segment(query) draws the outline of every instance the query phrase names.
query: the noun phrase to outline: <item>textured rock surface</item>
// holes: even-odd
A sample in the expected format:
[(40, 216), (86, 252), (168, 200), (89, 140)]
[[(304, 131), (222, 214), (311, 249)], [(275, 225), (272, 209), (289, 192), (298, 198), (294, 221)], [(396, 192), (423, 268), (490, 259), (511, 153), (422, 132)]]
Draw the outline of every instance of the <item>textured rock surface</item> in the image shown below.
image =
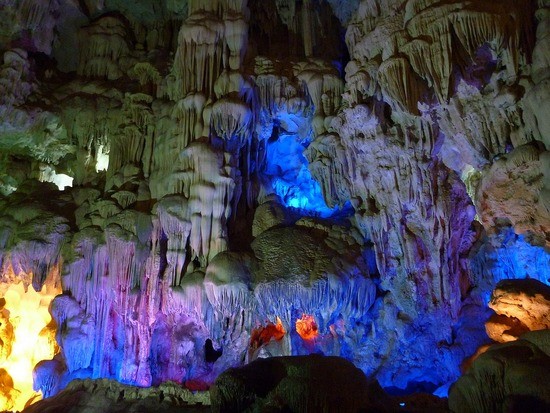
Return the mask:
[(498, 314), (493, 314), (485, 323), (485, 327), (488, 337), (497, 342), (506, 342), (515, 340), (524, 333), (531, 330), (517, 318)]
[(550, 407), (550, 391), (546, 379), (550, 371), (550, 330), (544, 330), (525, 334), (517, 341), (493, 346), (475, 360), (468, 373), (457, 381), (452, 387), (449, 394), (449, 407), (452, 412), (495, 412), (499, 411), (516, 412), (546, 412)]
[(255, 361), (244, 367), (228, 370), (220, 375), (210, 390), (213, 412), (235, 413), (240, 412), (265, 411), (281, 412), (286, 411), (304, 412), (308, 411), (331, 412), (343, 411), (350, 412), (369, 411), (388, 412), (397, 410), (397, 404), (388, 397), (377, 383), (368, 380), (362, 372), (346, 360), (340, 358), (312, 355), (306, 356), (269, 358)]
[(133, 387), (107, 380), (75, 380), (56, 396), (39, 402), (26, 409), (24, 413), (60, 413), (79, 412), (98, 413), (131, 412), (151, 413), (156, 412), (170, 413), (181, 412), (197, 413), (210, 411), (210, 398), (208, 392), (193, 393), (177, 384), (169, 382), (163, 384), (158, 387), (144, 388)]
[(484, 175), (479, 184), (477, 197), (480, 201), (479, 210), (483, 218), (484, 224), (487, 220), (489, 225), (500, 217), (506, 217), (513, 225), (518, 234), (531, 234), (534, 243), (548, 246), (550, 222), (550, 200), (549, 196), (550, 180), (549, 170), (550, 158), (548, 151), (542, 151), (535, 146), (525, 145), (517, 148), (495, 161)]
[[(504, 280), (499, 282), (493, 292), (489, 307), (494, 310), (497, 315), (510, 320), (510, 324), (515, 323), (516, 334), (509, 332), (512, 336), (521, 334), (522, 330), (532, 331), (550, 329), (550, 287), (536, 280), (530, 279), (522, 280)], [(512, 324), (510, 329), (514, 330)]]
[(452, 411), (538, 411), (547, 411), (550, 406), (549, 400), (550, 394), (546, 386), (540, 384), (540, 380), (550, 372), (550, 330), (548, 324), (550, 288), (536, 279), (506, 279), (497, 283), (488, 306), (495, 312), (485, 323), (486, 332), (491, 339), (504, 345), (494, 344), (481, 346), (471, 358), (464, 363), (466, 374), (453, 385), (449, 398), (449, 405)]

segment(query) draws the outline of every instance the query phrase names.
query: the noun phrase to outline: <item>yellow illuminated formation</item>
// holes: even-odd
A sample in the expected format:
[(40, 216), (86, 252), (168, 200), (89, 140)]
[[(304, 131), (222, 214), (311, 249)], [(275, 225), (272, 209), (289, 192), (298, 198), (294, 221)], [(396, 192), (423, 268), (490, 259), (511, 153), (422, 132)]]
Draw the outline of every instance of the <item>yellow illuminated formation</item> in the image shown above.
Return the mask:
[(51, 317), (48, 311), (48, 307), (51, 301), (60, 291), (44, 286), (41, 292), (36, 292), (30, 285), (26, 290), (23, 282), (12, 284), (6, 289), (0, 302), (0, 380), (1, 384), (0, 393), (0, 410), (22, 410), (28, 402), (33, 402), (41, 399), (41, 395), (33, 390), (32, 370), (39, 361), (53, 358), (57, 349), (55, 338), (55, 329), (50, 323)]

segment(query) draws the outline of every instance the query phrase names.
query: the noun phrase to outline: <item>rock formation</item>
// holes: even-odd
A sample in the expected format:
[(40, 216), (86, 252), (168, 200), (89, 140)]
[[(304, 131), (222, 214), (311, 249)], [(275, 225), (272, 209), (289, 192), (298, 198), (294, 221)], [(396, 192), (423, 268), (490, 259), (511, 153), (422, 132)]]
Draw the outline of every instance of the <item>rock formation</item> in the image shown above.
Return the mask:
[[(41, 325), (48, 352), (34, 368), (34, 389), (50, 397), (76, 378), (109, 378), (132, 385), (151, 386), (170, 380), (207, 388), (223, 370), (269, 355), (303, 355), (317, 352), (345, 357), (386, 388), (431, 391), (458, 378), (460, 362), (488, 340), (482, 326), (490, 293), (501, 279), (530, 278), (548, 284), (550, 278), (549, 87), (549, 6), (548, 1), (306, 0), (126, 1), (117, 0), (3, 0), (0, 23), (0, 291), (42, 292), (41, 307), (51, 307)], [(8, 322), (1, 332), (0, 361), (10, 359), (11, 324), (18, 334), (7, 297), (0, 316)], [(5, 369), (6, 408), (13, 408), (10, 392), (13, 370)], [(214, 362), (204, 355), (207, 339), (221, 355)], [(527, 321), (510, 325), (519, 335)]]
[(194, 393), (173, 382), (167, 382), (157, 387), (141, 388), (122, 384), (105, 379), (99, 380), (76, 380), (70, 383), (62, 392), (55, 396), (41, 401), (25, 409), (25, 413), (67, 413), (71, 411), (81, 411), (111, 413), (122, 411), (138, 411), (144, 413), (160, 412), (165, 413), (187, 412), (191, 413), (210, 412), (210, 398), (208, 392), (198, 392)]
[(522, 333), (529, 331), (550, 330), (550, 287), (536, 280), (530, 279), (500, 281), (493, 292), (489, 307), (496, 313), (486, 323), (486, 329), (489, 337), (498, 342), (504, 342), (516, 340)]
[(213, 412), (232, 413), (254, 411), (316, 411), (331, 412), (344, 411), (348, 412), (369, 411), (386, 412), (397, 411), (397, 403), (387, 396), (376, 382), (370, 382), (359, 369), (349, 362), (340, 358), (311, 355), (310, 356), (280, 357), (258, 360), (243, 367), (228, 370), (220, 375), (210, 390)]
[(541, 412), (548, 411), (550, 404), (550, 393), (545, 378), (550, 367), (549, 330), (544, 330), (527, 333), (518, 340), (509, 343), (494, 345), (474, 362), (470, 371), (453, 385), (449, 394), (449, 407), (452, 412), (493, 412), (497, 411), (518, 412), (530, 411), (535, 412)]

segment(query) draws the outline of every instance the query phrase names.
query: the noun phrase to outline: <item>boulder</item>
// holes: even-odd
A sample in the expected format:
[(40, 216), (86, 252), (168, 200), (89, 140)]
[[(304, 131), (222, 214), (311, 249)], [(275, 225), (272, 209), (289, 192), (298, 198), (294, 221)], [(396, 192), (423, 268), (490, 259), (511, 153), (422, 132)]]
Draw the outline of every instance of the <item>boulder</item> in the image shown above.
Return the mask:
[(486, 324), (487, 333), (495, 341), (503, 342), (512, 340), (525, 332), (546, 329), (550, 329), (550, 286), (534, 279), (507, 279), (499, 282), (493, 292), (489, 306), (498, 316), (492, 317)]
[(449, 394), (449, 407), (452, 412), (468, 413), (503, 412), (550, 412), (550, 386), (548, 386), (548, 377), (550, 373), (550, 329), (526, 333), (518, 340), (511, 342), (492, 346), (474, 361), (470, 370), (451, 387)]
[(210, 391), (213, 412), (238, 413), (258, 411), (267, 412), (351, 412), (369, 411), (384, 412), (397, 410), (394, 402), (385, 393), (376, 381), (368, 379), (361, 370), (357, 368), (350, 362), (342, 358), (316, 355), (309, 356), (277, 357), (257, 360), (243, 367), (230, 369), (220, 375)]

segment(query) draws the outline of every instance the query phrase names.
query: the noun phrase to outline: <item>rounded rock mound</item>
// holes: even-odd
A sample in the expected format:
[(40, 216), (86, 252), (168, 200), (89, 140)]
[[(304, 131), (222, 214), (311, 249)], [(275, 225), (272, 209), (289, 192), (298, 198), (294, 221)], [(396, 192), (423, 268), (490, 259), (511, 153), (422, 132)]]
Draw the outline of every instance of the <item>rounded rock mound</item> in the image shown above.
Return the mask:
[(220, 375), (210, 390), (212, 412), (226, 413), (263, 412), (349, 412), (388, 412), (397, 410), (390, 399), (375, 380), (369, 380), (362, 371), (345, 359), (338, 357), (328, 357), (317, 355), (291, 356), (259, 359), (243, 367), (229, 369)]

